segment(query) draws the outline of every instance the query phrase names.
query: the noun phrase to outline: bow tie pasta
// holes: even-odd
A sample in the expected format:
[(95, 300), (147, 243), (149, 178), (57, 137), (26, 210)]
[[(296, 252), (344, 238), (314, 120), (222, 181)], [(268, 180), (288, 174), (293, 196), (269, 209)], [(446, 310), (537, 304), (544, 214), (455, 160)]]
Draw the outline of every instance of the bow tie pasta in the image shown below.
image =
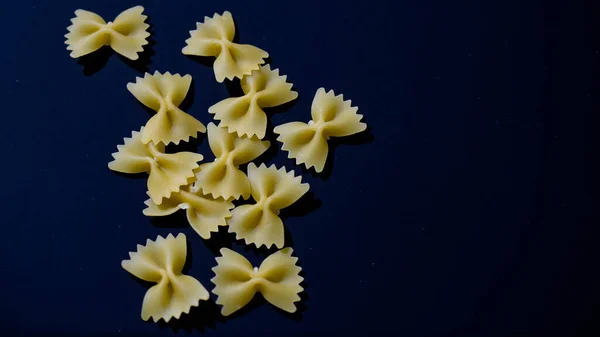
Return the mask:
[(344, 101), (342, 95), (335, 96), (333, 90), (326, 93), (324, 88), (319, 88), (312, 102), (311, 113), (312, 119), (309, 123), (293, 122), (280, 125), (274, 128), (274, 133), (279, 135), (277, 140), (283, 143), (282, 149), (289, 152), (288, 158), (295, 158), (297, 165), (304, 164), (308, 168), (314, 167), (316, 172), (322, 172), (327, 158), (328, 150), (327, 140), (331, 137), (340, 137), (347, 136), (366, 130), (366, 124), (361, 122), (362, 115), (357, 114), (358, 108), (352, 107), (350, 100)]
[(217, 265), (213, 270), (216, 276), (211, 281), (216, 285), (212, 292), (218, 296), (216, 303), (222, 305), (222, 315), (228, 316), (245, 306), (254, 296), (259, 291), (266, 300), (275, 306), (285, 311), (292, 313), (297, 310), (295, 302), (300, 301), (299, 293), (304, 290), (300, 285), (304, 278), (299, 275), (302, 267), (296, 266), (297, 258), (292, 256), (293, 248), (285, 248), (268, 256), (258, 268), (253, 268), (249, 261), (241, 255), (227, 248), (220, 249), (222, 257), (216, 257)]
[(158, 236), (156, 241), (147, 240), (146, 246), (137, 245), (137, 252), (129, 252), (130, 260), (122, 260), (122, 267), (130, 273), (143, 280), (158, 283), (147, 291), (143, 301), (141, 315), (143, 321), (152, 318), (156, 323), (161, 319), (168, 323), (171, 318), (179, 319), (182, 313), (188, 313), (192, 306), (198, 306), (200, 300), (209, 300), (209, 293), (199, 281), (192, 277), (182, 274), (182, 269), (185, 263), (187, 251), (185, 234), (180, 234), (175, 237), (170, 233), (166, 239)]
[(278, 170), (274, 165), (267, 168), (264, 164), (258, 167), (251, 162), (248, 166), (248, 176), (251, 186), (251, 193), (257, 204), (252, 205), (240, 205), (233, 210), (231, 219), (228, 219), (229, 231), (236, 233), (236, 239), (242, 239), (248, 244), (254, 243), (258, 248), (264, 245), (268, 248), (274, 245), (280, 249), (284, 244), (284, 229), (282, 220), (278, 216), (280, 210), (289, 206), (302, 197), (309, 189), (309, 184), (301, 182), (301, 176), (294, 176), (294, 171), (286, 172), (284, 167)]
[(287, 75), (279, 76), (279, 69), (271, 70), (269, 65), (265, 65), (248, 76), (244, 76), (241, 80), (241, 86), (245, 96), (227, 98), (210, 107), (208, 112), (215, 115), (214, 118), (220, 121), (219, 127), (227, 127), (229, 132), (235, 132), (240, 136), (256, 136), (261, 139), (264, 138), (267, 126), (267, 117), (262, 108), (278, 106), (296, 99), (298, 95), (297, 92), (291, 90), (293, 85), (286, 82)]
[(150, 216), (166, 216), (172, 214), (181, 209), (186, 210), (187, 219), (194, 230), (204, 239), (209, 239), (212, 232), (217, 232), (219, 226), (227, 226), (226, 219), (231, 217), (230, 210), (234, 207), (232, 203), (228, 201), (220, 199), (215, 200), (209, 196), (203, 195), (200, 191), (189, 187), (182, 187), (180, 191), (172, 193), (170, 197), (163, 200), (161, 204), (157, 205), (149, 198), (145, 203), (147, 208), (143, 210), (143, 214)]
[(201, 189), (204, 194), (209, 194), (216, 198), (222, 198), (226, 200), (232, 199), (238, 199), (241, 195), (244, 199), (248, 199), (250, 195), (250, 183), (247, 176), (239, 169), (239, 165), (250, 162), (266, 151), (270, 145), (270, 141), (262, 141), (255, 137), (250, 138), (244, 137), (238, 137), (232, 133), (228, 133), (226, 129), (210, 123), (208, 126), (208, 137), (209, 145), (216, 158), (213, 162), (202, 164), (196, 174), (196, 180), (195, 187)]
[(168, 72), (161, 74), (157, 71), (152, 75), (146, 73), (144, 77), (136, 77), (136, 83), (127, 83), (127, 88), (141, 103), (157, 112), (148, 121), (142, 134), (142, 142), (146, 144), (150, 142), (168, 144), (172, 142), (178, 145), (181, 140), (188, 141), (190, 137), (196, 137), (198, 132), (206, 132), (205, 126), (195, 118), (178, 108), (179, 104), (183, 101), (187, 94), (191, 84), (192, 79), (190, 75), (182, 76), (178, 74), (173, 75)]
[(264, 63), (263, 59), (269, 56), (268, 52), (251, 45), (232, 43), (235, 35), (235, 27), (231, 12), (225, 11), (223, 15), (215, 14), (213, 18), (205, 17), (204, 23), (197, 23), (197, 29), (190, 32), (191, 37), (186, 40), (186, 47), (182, 48), (182, 53), (186, 55), (190, 55), (216, 57), (213, 67), (217, 82), (223, 82), (225, 78), (230, 80), (234, 78), (241, 78), (245, 75), (250, 75), (251, 71), (259, 69), (260, 65)]
[(196, 163), (204, 159), (201, 154), (189, 152), (182, 152), (170, 154), (164, 153), (165, 147), (163, 144), (157, 144), (152, 143), (144, 144), (141, 140), (141, 135), (144, 130), (143, 126), (139, 132), (133, 131), (131, 138), (124, 138), (124, 144), (117, 146), (118, 151), (112, 154), (114, 160), (107, 165), (111, 170), (126, 173), (137, 173), (148, 172), (149, 176), (147, 184), (150, 197), (155, 204), (160, 204), (164, 198), (169, 196), (173, 192), (178, 192), (181, 186), (186, 185), (194, 178), (194, 170), (200, 166)]
[(139, 57), (138, 53), (143, 51), (143, 46), (148, 44), (147, 38), (150, 34), (147, 30), (150, 26), (144, 22), (148, 16), (142, 15), (144, 8), (141, 6), (137, 6), (124, 11), (115, 18), (114, 22), (106, 23), (103, 18), (96, 14), (85, 10), (79, 10), (75, 11), (76, 18), (71, 19), (72, 25), (66, 29), (70, 32), (64, 36), (66, 37), (67, 50), (72, 51), (70, 55), (73, 58), (77, 58), (95, 51), (107, 44), (116, 52), (131, 60), (137, 60)]

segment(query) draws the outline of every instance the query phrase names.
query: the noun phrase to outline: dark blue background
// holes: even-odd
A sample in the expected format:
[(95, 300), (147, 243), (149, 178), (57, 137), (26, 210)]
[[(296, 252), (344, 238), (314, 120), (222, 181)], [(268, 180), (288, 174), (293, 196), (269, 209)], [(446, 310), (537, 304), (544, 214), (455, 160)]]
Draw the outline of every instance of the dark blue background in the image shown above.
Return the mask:
[[(47, 1), (11, 1), (2, 4), (1, 96), (2, 176), (0, 318), (6, 335), (111, 335), (136, 336), (184, 334), (280, 336), (342, 334), (416, 336), (597, 336), (598, 328), (589, 325), (598, 315), (598, 191), (593, 189), (598, 169), (592, 162), (598, 155), (598, 82), (598, 12), (578, 1), (468, 1), (464, 0), (342, 1)], [(266, 255), (235, 242), (225, 233), (205, 242), (186, 225), (182, 215), (153, 221), (142, 215), (146, 179), (121, 177), (106, 168), (121, 139), (145, 123), (150, 116), (124, 86), (143, 74), (144, 62), (127, 63), (118, 56), (101, 51), (82, 62), (69, 58), (63, 36), (75, 9), (83, 7), (111, 20), (121, 11), (139, 3), (145, 6), (152, 29), (152, 50), (144, 56), (149, 71), (190, 73), (194, 80), (194, 95), (185, 108), (205, 124), (212, 120), (206, 108), (229, 95), (226, 85), (215, 82), (212, 68), (180, 53), (189, 32), (204, 16), (230, 9), (236, 21), (241, 42), (257, 45), (271, 53), (273, 66), (289, 76), (300, 96), (297, 102), (273, 113), (272, 124), (308, 119), (312, 96), (320, 85), (342, 93), (357, 105), (371, 129), (367, 133), (334, 142), (328, 173), (318, 176), (297, 168), (276, 142), (262, 160), (302, 172), (313, 193), (282, 215), (304, 271), (306, 292), (298, 315), (288, 315), (258, 300), (233, 318), (221, 318), (214, 303), (204, 304), (178, 323), (156, 325), (139, 319), (145, 288), (120, 267), (121, 260), (148, 238), (179, 232), (187, 234), (192, 256), (188, 272), (210, 289), (215, 254), (222, 245), (231, 246), (257, 263)], [(213, 158), (202, 135), (198, 150), (209, 160)]]

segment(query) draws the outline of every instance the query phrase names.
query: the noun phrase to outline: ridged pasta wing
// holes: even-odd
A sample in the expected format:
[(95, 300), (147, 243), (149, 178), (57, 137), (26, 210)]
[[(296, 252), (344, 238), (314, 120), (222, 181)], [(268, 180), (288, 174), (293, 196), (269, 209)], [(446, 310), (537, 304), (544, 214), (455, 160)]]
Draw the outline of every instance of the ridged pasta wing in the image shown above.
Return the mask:
[(295, 177), (293, 171), (286, 172), (285, 168), (277, 169), (274, 165), (267, 167), (263, 164), (257, 168), (252, 162), (248, 166), (248, 175), (251, 186), (251, 195), (257, 204), (251, 205), (241, 205), (232, 210), (232, 217), (228, 220), (229, 231), (235, 233), (237, 239), (242, 239), (248, 244), (254, 244), (258, 247), (264, 245), (268, 248), (274, 245), (280, 249), (284, 244), (284, 229), (282, 220), (278, 216), (281, 209), (290, 206), (309, 190), (309, 184), (301, 184), (301, 176)]
[(237, 97), (227, 98), (217, 103), (209, 108), (209, 113), (214, 114), (214, 118), (220, 121), (220, 126), (227, 128), (230, 133), (236, 132), (238, 136), (256, 136), (261, 139), (265, 137), (267, 125), (267, 117), (262, 108), (277, 106), (291, 101), (297, 98), (297, 92), (291, 90), (292, 84), (286, 82), (286, 76), (279, 76), (279, 69), (271, 70), (269, 65), (265, 65), (248, 76), (244, 76), (240, 82), (245, 96)]
[(215, 199), (202, 194), (199, 190), (194, 190), (193, 188), (185, 187), (178, 192), (172, 193), (170, 197), (164, 200), (160, 205), (156, 205), (151, 198), (145, 201), (147, 208), (142, 211), (146, 216), (164, 216), (172, 214), (178, 210), (185, 210), (188, 221), (193, 229), (204, 239), (209, 239), (212, 232), (217, 232), (219, 226), (225, 226), (227, 218), (231, 216), (230, 210), (233, 208), (233, 204), (228, 201), (220, 199)]
[(288, 158), (293, 158), (298, 166), (304, 164), (307, 168), (314, 167), (316, 172), (322, 172), (326, 163), (328, 152), (328, 146), (326, 137), (320, 132), (313, 125), (300, 122), (292, 122), (280, 125), (274, 128), (274, 133), (278, 135), (277, 140), (282, 143), (282, 149), (288, 152)]
[(202, 164), (196, 174), (196, 182), (195, 186), (203, 191), (203, 193), (212, 195), (215, 198), (222, 198), (226, 200), (232, 199), (237, 199), (241, 196), (245, 199), (249, 198), (250, 194), (250, 184), (246, 175), (237, 167), (254, 159), (264, 152), (271, 144), (267, 141), (262, 141), (256, 137), (250, 138), (241, 138), (232, 133), (228, 133), (225, 128), (218, 127), (211, 122), (208, 126), (208, 138), (210, 147), (216, 157), (214, 162)]
[(127, 88), (141, 103), (157, 112), (147, 123), (144, 131), (142, 135), (142, 142), (146, 143), (153, 142), (157, 144), (161, 143), (166, 144), (173, 143), (177, 144), (181, 141), (188, 141), (190, 137), (195, 138), (198, 132), (206, 132), (205, 126), (195, 118), (181, 110), (178, 106), (186, 96), (190, 87), (192, 79), (190, 75), (182, 76), (178, 74), (171, 74), (168, 72), (162, 74), (157, 71), (152, 76), (147, 72), (143, 78), (137, 77), (136, 82), (127, 84)]
[(311, 113), (312, 119), (309, 123), (293, 122), (280, 125), (274, 128), (274, 133), (279, 135), (277, 139), (283, 144), (282, 149), (288, 152), (288, 157), (295, 159), (298, 165), (304, 164), (308, 168), (314, 167), (316, 172), (322, 172), (326, 163), (328, 152), (327, 140), (331, 137), (339, 137), (348, 136), (366, 130), (366, 124), (360, 121), (363, 116), (357, 113), (358, 107), (351, 107), (351, 100), (344, 101), (342, 95), (336, 96), (333, 91), (326, 92), (324, 88), (319, 88), (316, 93), (311, 106)]
[(232, 42), (235, 35), (235, 28), (232, 16), (230, 12), (226, 11), (223, 15), (216, 14), (211, 18), (205, 17), (204, 23), (197, 23), (197, 29), (190, 32), (190, 37), (186, 41), (186, 47), (183, 48), (182, 53), (187, 55), (208, 56), (212, 56), (216, 57), (213, 67), (216, 80), (221, 83), (226, 79), (241, 78), (246, 75), (250, 75), (251, 72), (258, 69), (260, 65), (264, 63), (264, 58), (268, 58), (268, 53), (259, 48), (251, 45), (239, 44)]
[(136, 6), (121, 12), (110, 26), (112, 28), (110, 45), (113, 50), (122, 55), (132, 60), (137, 60), (139, 57), (138, 53), (143, 52), (144, 46), (148, 44), (147, 38), (151, 35), (148, 31), (149, 25), (145, 21), (148, 17), (142, 14), (145, 9), (141, 6)]
[(253, 270), (252, 266), (245, 257), (227, 248), (220, 249), (221, 256), (216, 258), (217, 266), (212, 269), (215, 274), (211, 281), (215, 286), (212, 292), (218, 296), (216, 303), (222, 305), (221, 315), (227, 316), (238, 310), (247, 304), (254, 296), (257, 290), (253, 281), (252, 283)]
[(302, 292), (304, 288), (299, 285), (304, 280), (299, 274), (302, 268), (296, 265), (298, 258), (292, 256), (293, 249), (288, 247), (274, 253), (265, 259), (259, 267), (258, 276), (262, 278), (260, 290), (267, 301), (279, 308), (288, 312), (292, 313), (297, 310), (295, 303), (301, 300), (298, 294)]
[(167, 322), (173, 317), (179, 318), (182, 313), (188, 313), (192, 306), (197, 306), (200, 300), (207, 300), (209, 296), (208, 291), (193, 277), (182, 274), (182, 269), (185, 263), (187, 252), (186, 238), (184, 234), (179, 234), (176, 238), (170, 233), (165, 239), (160, 236), (155, 241), (147, 240), (146, 246), (137, 245), (137, 252), (129, 252), (130, 259), (122, 261), (122, 267), (135, 276), (144, 280), (157, 283), (146, 292), (142, 306), (141, 316), (144, 321), (151, 318), (156, 322), (161, 319)]
[(67, 50), (72, 51), (70, 57), (77, 58), (86, 55), (95, 51), (106, 45), (110, 47), (116, 52), (131, 60), (137, 60), (144, 47), (148, 43), (147, 39), (150, 34), (148, 31), (149, 25), (145, 23), (147, 16), (142, 14), (144, 9), (142, 6), (136, 6), (121, 12), (113, 22), (106, 23), (104, 19), (98, 15), (92, 12), (84, 10), (79, 10), (75, 11), (75, 18), (71, 19), (72, 24), (66, 29), (70, 32), (64, 36), (66, 37)]
[(194, 177), (195, 171), (199, 166), (197, 162), (201, 161), (204, 157), (200, 154), (189, 152), (181, 152), (169, 154), (164, 153), (164, 145), (151, 143), (144, 144), (141, 140), (144, 129), (142, 126), (140, 132), (132, 131), (132, 138), (124, 138), (124, 144), (117, 146), (118, 152), (112, 154), (114, 160), (108, 164), (109, 169), (124, 173), (136, 173), (147, 172), (149, 175), (147, 184), (148, 188), (148, 192), (154, 203), (160, 204), (163, 198), (170, 196), (172, 192), (178, 192), (181, 186), (188, 185), (189, 181)]

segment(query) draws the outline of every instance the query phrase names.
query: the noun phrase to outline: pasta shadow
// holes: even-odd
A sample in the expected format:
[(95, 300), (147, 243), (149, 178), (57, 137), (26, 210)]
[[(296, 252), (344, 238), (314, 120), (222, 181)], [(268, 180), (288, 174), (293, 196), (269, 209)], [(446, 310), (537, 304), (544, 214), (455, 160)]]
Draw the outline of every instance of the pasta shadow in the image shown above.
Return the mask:
[(232, 40), (233, 43), (239, 44), (240, 38), (240, 31), (238, 27), (238, 25), (236, 19), (232, 16), (233, 23), (235, 28), (235, 31), (234, 36)]
[(212, 67), (215, 61), (215, 57), (209, 56), (186, 55), (185, 55), (186, 56), (192, 60), (204, 66), (208, 67)]
[[(182, 141), (178, 144), (171, 143), (165, 147), (165, 153), (189, 152), (199, 153), (198, 150), (199, 147), (202, 143), (204, 138), (201, 138), (203, 134), (198, 132), (197, 138), (190, 138), (188, 142)], [(198, 163), (201, 164), (205, 161), (204, 160)]]
[(284, 226), (284, 247), (294, 247), (294, 242), (290, 232), (287, 228), (287, 227)]
[(231, 98), (232, 97), (239, 97), (244, 96), (244, 93), (241, 87), (241, 83), (239, 78), (235, 78), (231, 80), (227, 79), (224, 81), (226, 88)]
[(344, 137), (332, 137), (328, 142), (328, 146), (329, 150), (327, 159), (323, 170), (321, 173), (317, 173), (313, 168), (307, 169), (304, 164), (301, 167), (303, 174), (308, 174), (316, 178), (319, 178), (325, 181), (329, 180), (334, 167), (335, 157), (335, 150), (340, 146), (353, 146), (364, 145), (373, 142), (375, 138), (371, 131), (371, 128), (367, 125), (365, 131), (352, 135)]
[(164, 216), (160, 216), (150, 217), (150, 223), (154, 226), (160, 228), (168, 228), (177, 229), (186, 228), (190, 227), (185, 210), (179, 210), (174, 213), (170, 215)]
[(200, 301), (199, 306), (191, 308), (189, 314), (184, 314), (178, 319), (172, 319), (167, 323), (162, 320), (158, 322), (159, 328), (164, 329), (168, 328), (175, 332), (183, 331), (190, 333), (196, 330), (200, 332), (204, 332), (208, 329), (217, 330), (217, 323), (223, 323), (240, 317), (252, 311), (265, 304), (266, 300), (258, 292), (251, 301), (244, 307), (229, 316), (221, 316), (220, 307), (216, 304), (212, 298), (206, 301)]
[(220, 249), (225, 248), (232, 249), (232, 245), (235, 238), (233, 233), (228, 233), (228, 226), (219, 226), (219, 232), (212, 232), (210, 239), (206, 240), (202, 240), (206, 247), (216, 256), (221, 256)]
[(93, 75), (103, 68), (107, 63), (110, 57), (115, 52), (108, 46), (104, 46), (99, 49), (89, 54), (83, 56), (78, 59), (77, 63), (83, 67), (83, 72), (85, 76), (89, 76)]
[(131, 60), (127, 58), (120, 55), (119, 56), (124, 62), (137, 71), (142, 72), (147, 72), (149, 68), (149, 64), (151, 63), (151, 57), (155, 54), (154, 47), (156, 43), (154, 39), (153, 40), (154, 33), (151, 22), (151, 16), (146, 14), (147, 16), (145, 22), (151, 26), (147, 30), (150, 34), (147, 39), (147, 43), (144, 47), (143, 51), (137, 55), (140, 57), (136, 60)]
[(137, 104), (145, 110), (150, 116), (151, 117), (157, 113), (156, 111), (151, 108), (150, 108), (145, 105), (140, 101), (136, 99)]
[(188, 113), (189, 108), (190, 109), (194, 102), (195, 98), (195, 82), (192, 77), (188, 91), (185, 97), (181, 102), (178, 107), (185, 112)]
[(152, 35), (147, 38), (148, 44), (144, 46), (144, 50), (138, 54), (139, 58), (136, 60), (131, 60), (123, 56), (119, 55), (119, 58), (127, 64), (136, 71), (144, 73), (148, 71), (151, 61), (151, 57), (155, 54), (154, 49), (154, 45), (157, 43), (153, 40)]
[[(258, 157), (254, 162), (257, 163), (267, 163), (273, 160), (277, 157), (279, 151), (279, 147), (277, 146), (276, 135), (272, 132), (273, 126), (270, 118), (267, 118), (267, 127), (265, 135), (263, 139), (269, 141), (270, 145), (265, 152)], [(242, 169), (247, 172), (245, 165)]]
[(311, 190), (305, 194), (298, 200), (287, 208), (281, 209), (280, 216), (283, 220), (289, 217), (301, 217), (306, 215), (318, 209), (322, 206), (321, 200), (316, 199), (314, 194)]
[(110, 170), (113, 174), (124, 178), (131, 179), (148, 179), (148, 175), (146, 172), (136, 173), (126, 173)]
[(147, 290), (153, 286), (157, 284), (156, 283), (147, 281), (140, 279), (133, 275), (128, 272), (127, 271), (127, 275), (133, 280), (137, 283), (144, 287)]
[[(175, 332), (183, 331), (190, 333), (196, 330), (204, 332), (208, 329), (216, 330), (216, 323), (219, 322), (223, 323), (225, 321), (224, 317), (220, 315), (220, 309), (215, 302), (210, 299), (206, 301), (200, 301), (198, 306), (191, 308), (188, 314), (183, 313), (179, 319), (172, 318), (168, 323), (163, 320), (161, 320), (157, 323), (160, 329), (170, 329)], [(151, 321), (150, 324), (154, 324)]]
[[(251, 259), (247, 255), (248, 253), (253, 254), (256, 259), (260, 258), (260, 261), (264, 260), (264, 258), (270, 255), (279, 250), (275, 245), (268, 247), (264, 245), (257, 247), (256, 244), (246, 244), (243, 239), (238, 240), (239, 245), (243, 246), (244, 254), (245, 257)], [(284, 227), (285, 245), (283, 246), (291, 246), (291, 236), (289, 236), (289, 232)]]
[[(298, 100), (298, 98), (296, 98), (296, 99), (280, 105), (278, 106), (265, 108), (263, 109), (266, 113), (269, 116), (273, 114), (277, 114), (285, 112), (291, 109), (297, 104)], [(273, 125), (268, 125), (272, 128), (270, 128), (271, 132), (272, 130)], [(291, 88), (295, 90), (295, 87)]]
[[(294, 242), (290, 232), (284, 224), (284, 244), (282, 248), (278, 248), (277, 246), (273, 245), (269, 247), (262, 245), (258, 247), (254, 244), (247, 244), (242, 240), (238, 240), (238, 243), (243, 246), (243, 249), (245, 253), (244, 256), (253, 262), (261, 263), (267, 257), (278, 251), (283, 248), (288, 247), (294, 247)], [(249, 254), (253, 254), (254, 260), (247, 255)]]

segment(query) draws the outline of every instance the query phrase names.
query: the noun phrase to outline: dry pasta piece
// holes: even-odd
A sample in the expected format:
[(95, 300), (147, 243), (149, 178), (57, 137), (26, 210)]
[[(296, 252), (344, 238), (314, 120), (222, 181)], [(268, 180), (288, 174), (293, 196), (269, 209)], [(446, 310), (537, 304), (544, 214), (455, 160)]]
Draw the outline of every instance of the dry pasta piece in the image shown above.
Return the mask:
[(168, 72), (162, 74), (157, 71), (152, 75), (146, 73), (144, 77), (136, 77), (136, 83), (127, 83), (127, 88), (141, 103), (157, 112), (148, 121), (142, 134), (142, 142), (146, 144), (150, 142), (168, 144), (172, 142), (178, 144), (181, 140), (188, 141), (190, 137), (196, 138), (198, 132), (206, 132), (205, 126), (195, 118), (178, 108), (179, 104), (183, 101), (187, 94), (193, 78), (189, 75), (182, 76), (178, 74), (171, 74)]
[(235, 29), (234, 21), (230, 12), (225, 11), (223, 15), (215, 14), (212, 18), (204, 17), (204, 23), (198, 22), (196, 30), (190, 31), (191, 37), (186, 40), (186, 46), (182, 50), (182, 54), (201, 56), (216, 57), (213, 67), (217, 82), (223, 82), (225, 78), (230, 80), (234, 78), (241, 78), (245, 75), (249, 75), (254, 70), (260, 69), (259, 67), (269, 55), (266, 51), (251, 45), (234, 43)]
[(278, 216), (280, 210), (289, 206), (302, 197), (309, 189), (309, 184), (301, 182), (301, 176), (294, 176), (294, 171), (286, 172), (284, 166), (278, 170), (274, 165), (267, 167), (263, 164), (258, 167), (251, 162), (248, 166), (248, 175), (251, 186), (251, 193), (256, 205), (240, 205), (233, 210), (231, 219), (228, 219), (229, 231), (236, 233), (237, 239), (244, 239), (247, 245), (252, 243), (259, 247), (264, 245), (268, 248), (274, 245), (279, 248), (284, 246), (284, 229), (282, 220)]
[(274, 128), (274, 133), (279, 135), (277, 140), (283, 144), (282, 149), (289, 152), (288, 158), (295, 158), (297, 165), (304, 164), (308, 168), (314, 167), (316, 172), (322, 172), (327, 158), (328, 150), (327, 140), (331, 137), (340, 137), (347, 136), (366, 130), (366, 124), (360, 121), (363, 116), (357, 113), (358, 107), (352, 107), (350, 100), (344, 101), (342, 95), (335, 96), (333, 89), (326, 93), (324, 87), (317, 90), (312, 103), (311, 112), (312, 120), (307, 123), (299, 122), (292, 122), (280, 125)]
[(194, 178), (194, 170), (200, 166), (196, 163), (204, 159), (201, 154), (189, 152), (181, 152), (169, 154), (164, 153), (165, 147), (163, 144), (156, 144), (152, 143), (144, 144), (141, 140), (141, 135), (144, 130), (143, 126), (139, 132), (133, 131), (131, 138), (124, 138), (124, 144), (117, 146), (118, 151), (112, 154), (114, 160), (107, 165), (111, 170), (126, 173), (139, 173), (148, 172), (149, 176), (147, 184), (150, 197), (155, 204), (161, 204), (163, 198), (170, 196), (172, 192), (178, 192), (181, 186), (186, 185)]
[(228, 316), (245, 306), (254, 296), (259, 291), (266, 300), (275, 306), (285, 311), (292, 313), (297, 310), (295, 303), (301, 299), (298, 294), (304, 290), (300, 283), (304, 280), (299, 274), (302, 268), (296, 265), (298, 258), (292, 257), (293, 249), (288, 247), (274, 253), (267, 257), (258, 268), (253, 268), (249, 261), (241, 255), (227, 248), (222, 248), (220, 251), (222, 256), (216, 258), (217, 266), (212, 269), (216, 275), (211, 281), (216, 285), (212, 292), (218, 296), (216, 303), (222, 305), (221, 315)]
[(297, 98), (298, 93), (292, 90), (292, 83), (286, 83), (286, 75), (279, 76), (279, 69), (271, 70), (269, 65), (265, 65), (248, 76), (244, 76), (240, 81), (244, 96), (227, 98), (210, 107), (208, 111), (213, 114), (215, 119), (220, 121), (219, 127), (227, 127), (229, 132), (235, 132), (240, 136), (256, 136), (261, 139), (264, 138), (267, 126), (267, 117), (262, 108), (278, 106), (291, 101)]
[(144, 321), (152, 318), (155, 323), (162, 319), (167, 323), (172, 317), (179, 319), (182, 313), (189, 313), (191, 306), (198, 306), (200, 300), (209, 300), (209, 293), (199, 281), (190, 276), (182, 274), (182, 269), (185, 263), (187, 251), (186, 236), (181, 233), (175, 237), (170, 233), (166, 239), (160, 236), (154, 242), (148, 239), (145, 246), (137, 245), (137, 251), (129, 253), (130, 259), (121, 261), (122, 267), (135, 276), (145, 281), (157, 283), (146, 292), (142, 306), (141, 316)]
[(98, 15), (92, 12), (80, 9), (75, 11), (75, 18), (71, 19), (72, 24), (66, 29), (70, 32), (65, 35), (66, 39), (67, 49), (73, 52), (69, 55), (73, 58), (77, 58), (95, 51), (106, 45), (111, 47), (116, 52), (131, 60), (137, 60), (139, 57), (138, 53), (143, 51), (143, 46), (148, 44), (147, 38), (151, 35), (147, 30), (150, 26), (144, 22), (148, 16), (142, 14), (144, 7), (140, 6), (135, 6), (120, 13), (113, 22), (106, 23), (104, 19)]
[(232, 203), (228, 201), (220, 199), (214, 199), (209, 196), (203, 195), (199, 190), (189, 186), (181, 188), (180, 192), (174, 192), (159, 205), (155, 204), (151, 198), (145, 201), (147, 208), (143, 210), (143, 214), (150, 216), (166, 216), (172, 214), (181, 209), (186, 211), (188, 221), (194, 230), (204, 239), (209, 239), (212, 232), (217, 232), (219, 226), (223, 226), (227, 225), (226, 220), (232, 216), (230, 210), (234, 207)]
[(244, 137), (238, 137), (233, 133), (228, 133), (226, 129), (210, 123), (208, 126), (208, 139), (210, 147), (216, 158), (213, 162), (202, 164), (196, 174), (196, 181), (195, 186), (200, 189), (205, 194), (209, 194), (216, 198), (222, 198), (226, 200), (237, 199), (241, 196), (245, 199), (249, 198), (251, 190), (248, 178), (238, 167), (242, 164), (250, 162), (267, 150), (270, 145), (270, 141), (262, 141), (255, 137), (250, 138)]

